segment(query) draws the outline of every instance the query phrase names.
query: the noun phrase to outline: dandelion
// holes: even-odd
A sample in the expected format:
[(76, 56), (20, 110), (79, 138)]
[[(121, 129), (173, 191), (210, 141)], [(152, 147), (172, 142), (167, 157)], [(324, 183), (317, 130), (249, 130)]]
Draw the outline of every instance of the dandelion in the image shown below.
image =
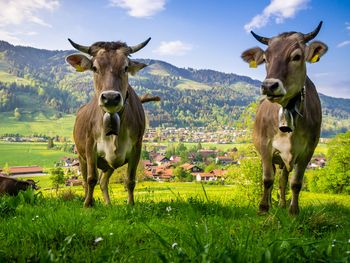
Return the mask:
[(174, 249), (178, 246), (178, 242), (177, 244), (176, 242), (172, 244), (172, 249)]
[(172, 209), (169, 205), (167, 208), (166, 206), (166, 211), (169, 213)]
[(103, 238), (101, 237), (97, 237), (94, 241), (95, 244), (97, 244), (102, 241), (103, 241)]

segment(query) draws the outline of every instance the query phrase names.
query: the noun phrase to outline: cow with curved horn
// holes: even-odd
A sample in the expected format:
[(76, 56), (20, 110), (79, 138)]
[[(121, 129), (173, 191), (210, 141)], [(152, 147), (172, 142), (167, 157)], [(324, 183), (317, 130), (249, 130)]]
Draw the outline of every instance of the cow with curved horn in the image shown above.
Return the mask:
[[(84, 207), (89, 207), (93, 205), (93, 191), (98, 180), (106, 203), (110, 204), (108, 189), (109, 178), (115, 169), (127, 163), (128, 165), (127, 174), (128, 204), (134, 204), (134, 195), (135, 179), (137, 166), (139, 162), (142, 145), (142, 139), (145, 128), (145, 117), (142, 102), (152, 101), (151, 97), (140, 99), (128, 82), (128, 73), (133, 75), (147, 65), (130, 59), (129, 55), (138, 51), (147, 45), (150, 38), (140, 44), (131, 47), (122, 42), (97, 42), (89, 46), (79, 45), (68, 39), (74, 48), (91, 56), (81, 54), (71, 54), (65, 60), (79, 72), (89, 70), (93, 72), (95, 95), (91, 101), (78, 110), (73, 133), (84, 181), (85, 195)], [(98, 177), (98, 169), (102, 171), (99, 179)]]
[(248, 49), (242, 53), (242, 59), (252, 67), (265, 63), (267, 75), (261, 86), (261, 91), (264, 96), (258, 107), (254, 126), (253, 137), (254, 144), (261, 156), (263, 168), (263, 181), (264, 189), (259, 208), (260, 213), (266, 213), (271, 205), (271, 192), (277, 165), (282, 169), (279, 181), (280, 195), (279, 203), (282, 208), (286, 206), (285, 192), (289, 174), (294, 169), (294, 173), (290, 181), (292, 196), (289, 213), (294, 215), (299, 213), (298, 199), (305, 170), (311, 158), (319, 140), (322, 115), (320, 101), (315, 86), (306, 73), (306, 62), (314, 63), (319, 61), (320, 57), (327, 52), (327, 46), (323, 43), (318, 41), (308, 42), (316, 37), (322, 27), (322, 21), (315, 30), (307, 34), (296, 32), (287, 32), (271, 38), (263, 37), (251, 32), (256, 39), (268, 47), (265, 51), (258, 47)]

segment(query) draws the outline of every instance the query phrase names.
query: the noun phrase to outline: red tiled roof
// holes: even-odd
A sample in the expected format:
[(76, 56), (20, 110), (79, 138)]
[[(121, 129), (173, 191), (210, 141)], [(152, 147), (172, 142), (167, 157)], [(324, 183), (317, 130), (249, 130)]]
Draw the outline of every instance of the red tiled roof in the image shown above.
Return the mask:
[(38, 166), (17, 166), (15, 167), (11, 167), (9, 168), (10, 174), (19, 174), (36, 173), (42, 173), (44, 169)]

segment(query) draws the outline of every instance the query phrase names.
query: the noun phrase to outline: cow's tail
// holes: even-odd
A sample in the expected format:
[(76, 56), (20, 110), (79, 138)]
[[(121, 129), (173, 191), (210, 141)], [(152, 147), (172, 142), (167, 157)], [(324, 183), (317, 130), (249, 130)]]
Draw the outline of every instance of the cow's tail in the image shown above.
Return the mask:
[(140, 97), (139, 96), (141, 103), (144, 103), (156, 101), (160, 101), (162, 99), (158, 96), (151, 96), (150, 94), (146, 94), (144, 95)]

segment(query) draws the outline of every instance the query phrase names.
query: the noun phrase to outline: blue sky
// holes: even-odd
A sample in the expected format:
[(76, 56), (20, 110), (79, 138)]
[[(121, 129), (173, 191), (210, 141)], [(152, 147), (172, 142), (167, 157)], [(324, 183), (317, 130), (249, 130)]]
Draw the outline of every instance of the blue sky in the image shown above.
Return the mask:
[(305, 33), (312, 31), (322, 19), (325, 22), (317, 38), (329, 46), (329, 52), (317, 63), (308, 65), (308, 74), (320, 92), (330, 96), (350, 98), (350, 0), (222, 0), (218, 1), (210, 0), (53, 0), (0, 0), (0, 39), (15, 44), (55, 50), (72, 49), (67, 40), (68, 37), (81, 44), (88, 45), (98, 41), (122, 40), (131, 45), (137, 44), (150, 36), (152, 40), (145, 48), (133, 56), (137, 58), (150, 58), (163, 60), (180, 67), (192, 67), (198, 69), (209, 69), (249, 76), (263, 81), (265, 75), (264, 65), (253, 70), (239, 58), (242, 51), (254, 46), (262, 46), (248, 32), (251, 28), (258, 34), (270, 37), (285, 31), (299, 31)]

